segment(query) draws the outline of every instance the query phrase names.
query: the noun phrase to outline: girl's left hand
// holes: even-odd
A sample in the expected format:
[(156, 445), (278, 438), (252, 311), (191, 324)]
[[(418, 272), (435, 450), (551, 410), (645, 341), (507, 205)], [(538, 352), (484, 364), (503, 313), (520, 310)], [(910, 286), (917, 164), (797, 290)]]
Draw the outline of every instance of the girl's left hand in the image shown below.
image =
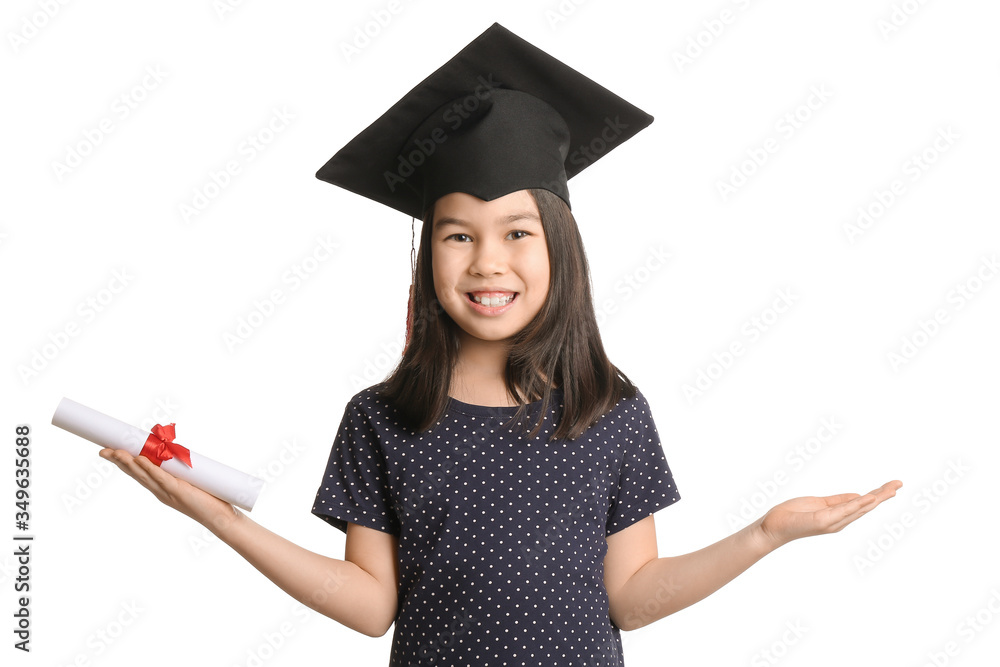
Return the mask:
[(760, 537), (771, 550), (801, 537), (837, 532), (894, 495), (902, 485), (902, 481), (894, 480), (864, 495), (851, 493), (822, 497), (799, 497), (781, 503), (772, 508), (756, 523)]

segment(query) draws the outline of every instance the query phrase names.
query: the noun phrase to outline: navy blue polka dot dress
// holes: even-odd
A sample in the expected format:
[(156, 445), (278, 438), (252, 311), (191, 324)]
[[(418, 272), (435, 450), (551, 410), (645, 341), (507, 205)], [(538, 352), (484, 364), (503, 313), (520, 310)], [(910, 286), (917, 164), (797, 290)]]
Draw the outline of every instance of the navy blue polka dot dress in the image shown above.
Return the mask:
[(530, 403), (524, 424), (509, 423), (518, 408), (477, 406), (451, 399), (445, 416), (428, 432), (415, 434), (398, 423), (396, 410), (376, 393), (377, 385), (357, 393), (347, 405), (312, 512), (343, 532), (349, 522), (397, 535), (399, 563), (398, 604), (389, 667), (420, 665), (472, 666), (623, 666), (621, 632), (610, 620), (603, 574), (606, 538), (680, 499), (643, 394), (622, 401), (577, 439), (546, 442), (561, 414), (562, 390), (553, 390), (549, 413), (537, 437), (529, 438), (542, 402)]

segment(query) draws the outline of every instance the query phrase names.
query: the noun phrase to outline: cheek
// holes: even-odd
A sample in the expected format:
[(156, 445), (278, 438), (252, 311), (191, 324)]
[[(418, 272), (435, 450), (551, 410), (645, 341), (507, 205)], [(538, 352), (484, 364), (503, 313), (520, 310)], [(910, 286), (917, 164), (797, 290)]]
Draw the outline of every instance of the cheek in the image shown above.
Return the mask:
[(433, 284), (435, 293), (440, 301), (442, 297), (452, 291), (453, 281), (447, 268), (439, 265), (435, 265), (432, 270)]
[(432, 256), (431, 263), (431, 272), (433, 281), (435, 288), (441, 284), (442, 276), (441, 260), (436, 253)]
[(538, 255), (532, 263), (534, 270), (534, 280), (542, 289), (538, 290), (544, 295), (548, 293), (551, 277), (551, 268), (547, 249), (538, 254)]

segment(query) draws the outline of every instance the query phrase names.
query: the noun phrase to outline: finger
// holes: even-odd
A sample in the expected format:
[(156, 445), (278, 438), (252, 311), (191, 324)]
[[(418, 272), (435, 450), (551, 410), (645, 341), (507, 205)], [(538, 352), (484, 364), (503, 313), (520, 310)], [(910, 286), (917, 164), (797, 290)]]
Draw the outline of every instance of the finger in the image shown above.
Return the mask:
[(870, 503), (874, 499), (878, 501), (877, 504), (894, 496), (896, 491), (902, 486), (902, 482), (895, 480), (883, 485), (863, 495), (853, 494), (842, 494), (835, 496), (830, 496), (823, 499), (832, 501), (830, 505), (839, 504), (835, 501), (838, 499), (842, 502), (853, 500), (858, 500), (860, 504)]
[(852, 523), (862, 516), (866, 514), (873, 509), (878, 503), (870, 504), (862, 508), (845, 516), (838, 521), (832, 524), (828, 528), (829, 532), (838, 532), (848, 525)]
[(903, 485), (898, 480), (894, 480), (871, 492), (867, 495), (876, 499), (876, 502), (871, 505), (868, 510), (872, 509), (883, 502), (892, 498), (896, 495), (896, 491)]
[(856, 493), (844, 493), (820, 498), (829, 506), (834, 506), (860, 497), (860, 495)]
[(117, 450), (110, 448), (100, 450), (99, 455), (115, 465), (124, 472), (132, 477), (132, 472), (129, 467), (128, 462), (133, 456), (125, 450)]
[(835, 507), (831, 507), (831, 509), (841, 509), (844, 514), (850, 513), (855, 511), (860, 507), (862, 507), (878, 500), (876, 496), (869, 494), (860, 495), (858, 494), (853, 494), (853, 497)]
[(859, 517), (877, 504), (877, 498), (869, 494), (864, 495), (852, 494), (840, 494), (844, 496), (855, 496), (842, 503), (828, 507), (817, 514), (821, 515), (821, 523), (826, 526), (826, 530), (832, 532), (839, 529), (834, 526), (843, 526)]
[(133, 458), (135, 464), (152, 476), (162, 474), (163, 472), (161, 468), (144, 456), (140, 455)]
[(895, 481), (886, 484), (864, 496), (859, 497), (856, 501), (862, 503), (851, 508), (838, 520), (831, 524), (829, 528), (831, 532), (836, 532), (871, 511), (885, 500), (894, 496), (896, 490), (902, 486), (901, 482)]
[(145, 457), (134, 457), (126, 450), (111, 450), (110, 454), (105, 456), (105, 450), (102, 450), (101, 455), (110, 460), (126, 474), (133, 478), (143, 486), (154, 493), (160, 489), (162, 485), (158, 484), (152, 477), (147, 470), (140, 465), (139, 460)]
[(172, 493), (177, 484), (181, 482), (180, 480), (144, 456), (140, 455), (131, 459), (131, 464), (143, 472), (146, 478), (159, 489)]
[(143, 470), (151, 480), (155, 482), (162, 488), (168, 488), (173, 489), (179, 484), (185, 484), (187, 483), (173, 475), (143, 456), (135, 457), (135, 464)]
[(128, 474), (135, 476), (142, 472), (151, 478), (157, 474), (152, 470), (159, 467), (153, 464), (144, 456), (134, 456), (126, 450), (115, 450), (107, 448), (100, 451), (100, 455), (105, 458), (110, 460)]
[(896, 492), (902, 487), (902, 482), (898, 480), (893, 480), (870, 492), (871, 495), (874, 495), (880, 498), (880, 500), (885, 500), (894, 496)]

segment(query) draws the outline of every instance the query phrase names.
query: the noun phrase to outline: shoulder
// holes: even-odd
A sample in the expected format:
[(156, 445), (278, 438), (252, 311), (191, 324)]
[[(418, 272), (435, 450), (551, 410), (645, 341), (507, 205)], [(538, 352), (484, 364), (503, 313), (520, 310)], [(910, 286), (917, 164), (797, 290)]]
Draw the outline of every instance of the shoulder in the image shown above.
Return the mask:
[(392, 403), (382, 396), (381, 391), (384, 383), (379, 383), (361, 390), (354, 394), (348, 401), (345, 408), (345, 417), (351, 417), (368, 423), (373, 426), (395, 430), (403, 430), (402, 424), (402, 416)]
[(610, 432), (624, 435), (630, 432), (634, 433), (647, 430), (652, 423), (652, 413), (648, 402), (645, 396), (634, 384), (630, 389), (626, 389), (609, 408), (605, 409), (590, 425), (586, 431), (593, 433)]
[(656, 429), (652, 414), (652, 410), (646, 397), (639, 388), (635, 386), (635, 394), (622, 396), (615, 405), (601, 420), (605, 428), (612, 427), (630, 441), (643, 441), (651, 437)]
[(633, 386), (636, 393), (629, 395), (627, 394), (621, 397), (609, 413), (619, 417), (624, 415), (640, 418), (651, 419), (651, 408), (645, 396), (637, 386)]
[(363, 411), (367, 411), (373, 409), (391, 409), (392, 406), (382, 397), (381, 390), (384, 383), (378, 383), (360, 390), (356, 393), (347, 401), (347, 408), (356, 408)]

